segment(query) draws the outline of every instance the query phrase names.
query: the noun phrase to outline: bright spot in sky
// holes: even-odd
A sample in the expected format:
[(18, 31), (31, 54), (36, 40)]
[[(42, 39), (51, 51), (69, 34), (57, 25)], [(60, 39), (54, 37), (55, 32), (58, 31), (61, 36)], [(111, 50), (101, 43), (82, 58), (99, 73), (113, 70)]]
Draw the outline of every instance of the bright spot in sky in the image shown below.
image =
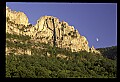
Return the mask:
[(96, 38), (97, 41), (100, 41), (98, 40), (100, 39)]

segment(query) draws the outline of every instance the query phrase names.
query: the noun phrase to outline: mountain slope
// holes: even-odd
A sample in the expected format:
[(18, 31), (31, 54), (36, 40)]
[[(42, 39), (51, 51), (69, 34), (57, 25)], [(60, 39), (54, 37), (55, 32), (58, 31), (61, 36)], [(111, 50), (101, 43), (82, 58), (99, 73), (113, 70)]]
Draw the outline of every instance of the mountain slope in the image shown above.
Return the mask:
[(102, 53), (104, 57), (106, 57), (110, 59), (117, 59), (117, 46), (111, 46), (113, 47), (100, 48), (96, 49), (98, 50)]
[[(33, 41), (29, 39), (32, 39), (28, 36), (17, 35), (13, 34), (8, 34), (7, 32), (6, 36), (7, 36), (6, 46), (13, 51), (10, 51), (9, 55), (6, 55), (6, 77), (13, 78), (13, 77), (30, 78), (116, 78), (117, 70), (117, 61), (106, 58), (99, 54), (84, 51), (76, 52), (72, 52), (69, 50), (57, 47), (52, 47), (51, 45), (43, 43), (36, 43)], [(30, 50), (32, 54), (30, 54), (30, 52), (25, 51), (28, 49)], [(16, 41), (11, 41), (14, 40)], [(21, 49), (21, 54), (20, 52)], [(18, 51), (16, 51), (17, 49)], [(19, 51), (19, 53), (17, 52)]]
[(73, 26), (69, 26), (65, 21), (60, 22), (56, 17), (50, 16), (44, 16), (39, 19), (38, 20), (36, 25), (31, 25), (33, 24), (28, 23), (28, 19), (26, 15), (21, 12), (17, 12), (10, 10), (7, 6), (6, 11), (6, 61), (6, 77), (12, 78), (12, 77), (33, 78), (116, 78), (117, 71), (117, 67), (116, 60), (112, 60), (104, 57), (101, 53), (92, 46), (92, 48), (89, 48), (87, 39), (83, 36), (81, 36), (77, 30)]
[[(29, 78), (116, 78), (117, 76), (117, 65), (115, 60), (107, 59), (109, 58), (104, 58), (103, 56), (93, 53), (89, 53), (85, 51), (83, 52), (71, 52), (64, 49), (62, 49), (54, 47), (50, 47), (49, 45), (41, 44), (40, 45), (49, 47), (45, 50), (36, 49), (32, 50), (35, 51), (35, 54), (30, 56), (28, 55), (16, 55), (13, 53), (10, 55), (6, 55), (6, 77), (10, 77), (10, 78), (14, 77)], [(60, 54), (59, 56), (56, 54)], [(44, 52), (47, 51), (47, 53)], [(50, 55), (50, 56), (48, 55), (49, 53)]]

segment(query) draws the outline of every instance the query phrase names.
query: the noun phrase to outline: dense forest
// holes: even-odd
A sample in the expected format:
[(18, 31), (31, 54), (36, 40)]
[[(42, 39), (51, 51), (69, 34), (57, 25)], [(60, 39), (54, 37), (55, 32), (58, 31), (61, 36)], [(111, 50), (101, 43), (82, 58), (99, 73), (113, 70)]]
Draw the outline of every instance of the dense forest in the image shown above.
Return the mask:
[(100, 48), (96, 49), (99, 50), (102, 54), (103, 56), (109, 58), (110, 59), (117, 60), (117, 46), (111, 46), (113, 47)]
[[(48, 44), (40, 43), (35, 43), (31, 41), (29, 36), (18, 35), (20, 36), (14, 34), (14, 35), (6, 33), (6, 47), (18, 49), (18, 48), (27, 49), (31, 49), (32, 55), (22, 54), (15, 55), (14, 52), (12, 52), (8, 55), (6, 55), (6, 77), (9, 78), (15, 78), (13, 77), (20, 78), (18, 77), (25, 78), (116, 78), (117, 76), (117, 61), (103, 56), (103, 55), (92, 53), (84, 51), (78, 52), (72, 52), (68, 50), (56, 47), (53, 47)], [(117, 55), (116, 48), (114, 50), (110, 50), (107, 52), (103, 50), (102, 51), (99, 49), (102, 53), (102, 54), (106, 53), (110, 55), (114, 53), (116, 55)], [(58, 54), (63, 54), (70, 57), (68, 58), (70, 59), (63, 58), (59, 58), (55, 56)], [(16, 42), (12, 41), (11, 40), (15, 39), (19, 40)], [(49, 56), (48, 58), (47, 53), (51, 54), (50, 58)], [(43, 47), (41, 48), (34, 48), (36, 47)], [(21, 42), (23, 43), (20, 43)], [(33, 46), (35, 47), (32, 47)]]

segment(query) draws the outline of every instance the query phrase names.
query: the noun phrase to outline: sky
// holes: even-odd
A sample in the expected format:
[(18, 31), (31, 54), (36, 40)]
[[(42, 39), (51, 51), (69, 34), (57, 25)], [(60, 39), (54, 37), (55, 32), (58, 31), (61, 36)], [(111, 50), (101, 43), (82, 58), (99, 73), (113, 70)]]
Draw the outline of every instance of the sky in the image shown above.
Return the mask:
[(57, 17), (60, 21), (64, 20), (66, 22), (71, 26), (75, 26), (73, 27), (78, 30), (80, 34), (81, 35), (86, 37), (88, 41), (89, 45), (89, 47), (92, 47), (92, 45), (96, 48), (102, 48), (106, 47), (115, 46), (117, 45), (117, 3), (56, 3), (58, 2), (52, 3), (48, 2), (50, 3), (43, 2), (45, 3), (39, 2), (6, 2), (6, 4), (9, 8), (13, 10), (18, 11), (24, 12), (27, 16), (29, 20), (29, 24), (30, 23), (34, 25), (36, 24), (37, 20), (41, 17), (46, 15), (51, 16)]

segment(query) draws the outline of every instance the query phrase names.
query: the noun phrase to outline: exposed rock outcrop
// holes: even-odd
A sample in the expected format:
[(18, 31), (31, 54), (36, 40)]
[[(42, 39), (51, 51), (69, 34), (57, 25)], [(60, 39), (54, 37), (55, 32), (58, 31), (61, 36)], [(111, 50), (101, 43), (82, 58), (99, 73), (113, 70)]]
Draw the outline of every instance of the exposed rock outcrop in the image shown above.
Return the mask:
[[(85, 36), (80, 35), (80, 34), (77, 29), (76, 29), (72, 26), (70, 26), (67, 22), (63, 21), (59, 21), (59, 19), (55, 17), (51, 16), (43, 16), (38, 19), (36, 24), (33, 27), (33, 25), (28, 23), (28, 19), (26, 15), (22, 12), (19, 12), (13, 11), (7, 7), (6, 8), (6, 33), (21, 35), (27, 35), (31, 36), (32, 40), (34, 40), (36, 42), (40, 42), (44, 43), (49, 44), (52, 46), (60, 47), (61, 48), (65, 48), (72, 51), (73, 52), (84, 51), (84, 50), (88, 52), (92, 52), (99, 53), (99, 51), (95, 50), (95, 48), (94, 47), (90, 48), (89, 49), (87, 38), (86, 40)], [(30, 50), (26, 51), (25, 52), (25, 53), (29, 53), (31, 56), (31, 54)]]
[(100, 54), (100, 51), (96, 50), (93, 45), (90, 49), (91, 52), (94, 53)]
[(36, 36), (33, 36), (37, 38), (37, 39), (40, 38), (40, 40), (39, 41), (47, 43), (51, 43), (49, 44), (54, 45), (53, 41), (54, 43), (54, 39), (56, 44), (57, 47), (69, 49), (73, 51), (73, 52), (82, 51), (80, 50), (85, 50), (89, 52), (89, 48), (87, 39), (83, 36), (80, 35), (77, 29), (73, 29), (75, 28), (73, 26), (69, 26), (69, 24), (68, 23), (63, 21), (61, 23), (58, 18), (51, 16), (44, 16), (39, 19), (38, 20), (36, 25), (35, 26), (35, 27), (37, 30)]
[(10, 21), (14, 22), (16, 24), (22, 24), (26, 26), (28, 25), (28, 19), (26, 15), (22, 12), (20, 12), (12, 11), (10, 8), (6, 7), (6, 17), (9, 17)]

